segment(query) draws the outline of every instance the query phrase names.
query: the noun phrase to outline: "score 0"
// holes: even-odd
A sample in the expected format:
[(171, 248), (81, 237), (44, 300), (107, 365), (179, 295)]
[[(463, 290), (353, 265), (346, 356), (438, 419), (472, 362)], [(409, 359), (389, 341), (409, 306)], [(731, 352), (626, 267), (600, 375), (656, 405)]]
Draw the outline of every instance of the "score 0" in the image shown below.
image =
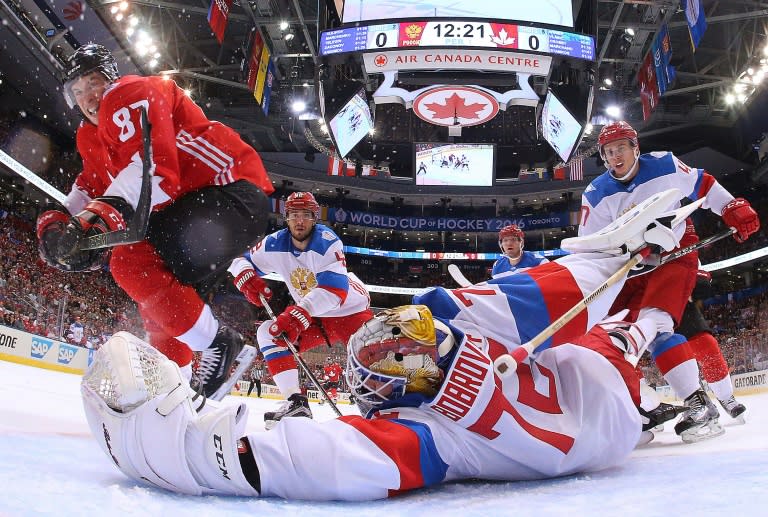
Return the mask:
[(536, 28), (532, 27), (518, 26), (518, 43), (517, 48), (521, 50), (533, 51), (547, 53), (549, 52), (549, 41), (548, 34), (546, 29)]
[(368, 27), (367, 40), (366, 49), (372, 49), (395, 48), (399, 47), (399, 24), (383, 24), (381, 25), (373, 25)]

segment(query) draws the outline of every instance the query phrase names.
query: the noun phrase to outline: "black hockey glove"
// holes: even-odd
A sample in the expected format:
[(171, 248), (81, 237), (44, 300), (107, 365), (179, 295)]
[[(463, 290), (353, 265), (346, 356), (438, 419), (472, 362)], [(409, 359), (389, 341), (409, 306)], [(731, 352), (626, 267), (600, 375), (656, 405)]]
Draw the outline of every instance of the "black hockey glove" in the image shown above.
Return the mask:
[(115, 197), (103, 197), (91, 201), (80, 213), (73, 217), (68, 217), (63, 211), (51, 210), (44, 213), (38, 218), (37, 231), (40, 255), (46, 263), (60, 270), (68, 272), (78, 272), (98, 270), (105, 264), (109, 252), (108, 248), (93, 250), (81, 250), (80, 246), (84, 237), (124, 229), (125, 225), (124, 218), (130, 215), (132, 209), (123, 199)]

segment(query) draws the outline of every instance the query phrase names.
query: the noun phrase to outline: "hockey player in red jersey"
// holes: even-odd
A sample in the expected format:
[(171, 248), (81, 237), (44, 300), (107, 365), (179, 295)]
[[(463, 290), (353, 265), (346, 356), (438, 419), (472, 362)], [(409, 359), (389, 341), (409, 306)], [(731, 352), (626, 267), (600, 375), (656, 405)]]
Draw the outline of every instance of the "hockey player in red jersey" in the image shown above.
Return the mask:
[[(648, 218), (651, 208), (639, 211), (632, 231), (622, 239), (624, 252), (577, 253), (520, 273), (462, 289), (433, 288), (414, 300), (417, 304), (382, 311), (351, 336), (347, 349), (347, 381), (364, 416), (345, 416), (321, 423), (307, 418), (283, 418), (271, 432), (246, 433), (247, 407), (210, 403), (201, 408), (178, 382), (172, 367), (143, 354), (146, 369), (161, 372), (162, 379), (107, 383), (115, 377), (109, 366), (143, 345), (129, 333), (116, 337), (102, 347), (82, 382), (84, 407), (92, 432), (107, 456), (131, 479), (181, 493), (197, 495), (220, 494), (312, 500), (375, 500), (444, 482), (471, 479), (502, 480), (532, 480), (595, 471), (620, 465), (630, 454), (640, 437), (639, 383), (630, 360), (643, 350), (642, 334), (630, 343), (614, 335), (622, 326), (601, 323), (626, 277), (616, 278), (617, 284), (603, 287), (646, 242), (670, 242), (663, 222)], [(496, 375), (493, 360), (520, 347), (599, 286), (601, 294), (539, 347), (534, 358), (524, 359), (510, 375)]]
[(327, 357), (323, 369), (323, 378), (324, 384), (323, 388), (327, 391), (332, 401), (336, 402), (338, 399), (338, 389), (341, 377), (343, 371), (340, 365), (330, 357)]
[[(235, 331), (220, 324), (198, 294), (226, 269), (232, 259), (259, 239), (265, 231), (269, 207), (266, 195), (274, 191), (259, 156), (230, 128), (208, 119), (197, 105), (172, 80), (162, 77), (120, 76), (115, 59), (105, 47), (90, 43), (79, 48), (69, 59), (63, 91), (71, 107), (77, 106), (84, 117), (77, 132), (77, 147), (84, 165), (62, 207), (41, 214), (37, 226), (41, 257), (52, 266), (65, 271), (85, 271), (103, 267), (107, 261), (115, 282), (137, 303), (152, 344), (190, 375), (193, 351), (202, 351), (198, 378), (206, 395), (218, 398), (224, 394), (219, 391), (236, 357), (251, 362), (245, 355), (256, 353)], [(79, 246), (83, 236), (124, 229), (138, 203), (142, 179), (143, 140), (139, 108), (146, 110), (151, 127), (151, 145), (155, 168), (151, 188), (152, 213), (145, 241), (113, 247), (110, 259), (107, 249), (82, 251)]]

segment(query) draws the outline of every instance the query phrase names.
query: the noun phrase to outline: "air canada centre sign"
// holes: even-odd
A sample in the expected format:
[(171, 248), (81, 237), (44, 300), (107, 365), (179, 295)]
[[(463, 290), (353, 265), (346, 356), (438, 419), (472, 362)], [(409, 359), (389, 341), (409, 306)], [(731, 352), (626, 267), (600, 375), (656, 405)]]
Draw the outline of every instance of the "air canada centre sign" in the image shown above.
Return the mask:
[(470, 70), (484, 70), (525, 73), (544, 76), (549, 74), (552, 60), (551, 56), (503, 51), (456, 49), (412, 50), (365, 53), (363, 57), (367, 73), (381, 73), (387, 71), (414, 70), (455, 69)]

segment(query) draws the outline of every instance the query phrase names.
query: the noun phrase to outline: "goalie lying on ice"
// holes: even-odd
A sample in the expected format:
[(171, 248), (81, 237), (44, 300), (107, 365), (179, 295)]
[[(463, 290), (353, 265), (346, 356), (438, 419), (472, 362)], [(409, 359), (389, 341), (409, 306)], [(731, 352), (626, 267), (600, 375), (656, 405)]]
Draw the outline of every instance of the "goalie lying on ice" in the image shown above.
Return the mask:
[[(349, 340), (346, 377), (364, 416), (345, 416), (324, 422), (301, 418), (283, 420), (271, 431), (246, 434), (247, 406), (225, 405), (198, 397), (183, 380), (176, 365), (131, 334), (118, 333), (96, 353), (82, 384), (85, 410), (91, 430), (107, 456), (131, 479), (184, 494), (219, 494), (313, 500), (371, 500), (446, 481), (466, 479), (529, 480), (600, 470), (623, 463), (637, 443), (642, 427), (639, 411), (639, 382), (625, 354), (644, 349), (640, 342), (630, 351), (625, 342), (612, 337), (615, 324), (600, 326), (624, 279), (618, 281), (539, 348), (534, 361), (527, 360), (503, 380), (494, 374), (493, 362), (499, 355), (509, 353), (546, 327), (625, 264), (630, 254), (578, 253), (518, 274), (455, 291), (438, 288), (420, 297), (421, 304), (386, 310), (367, 322)], [(647, 238), (635, 239), (630, 252), (644, 245)], [(641, 237), (650, 221), (640, 221)]]

